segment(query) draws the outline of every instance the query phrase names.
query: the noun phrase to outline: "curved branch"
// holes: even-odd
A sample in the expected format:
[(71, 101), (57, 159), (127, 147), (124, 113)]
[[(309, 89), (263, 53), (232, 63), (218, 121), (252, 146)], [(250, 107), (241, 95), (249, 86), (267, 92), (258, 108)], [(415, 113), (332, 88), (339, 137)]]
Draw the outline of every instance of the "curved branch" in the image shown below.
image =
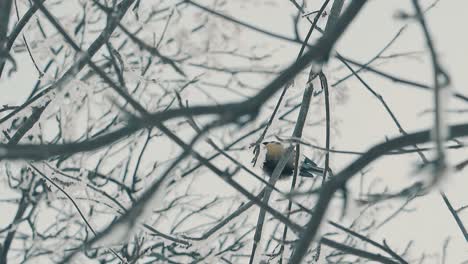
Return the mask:
[[(350, 164), (323, 186), (320, 192), (320, 196), (315, 208), (315, 214), (309, 221), (307, 224), (306, 229), (296, 248), (293, 256), (291, 259), (291, 263), (300, 263), (300, 261), (307, 252), (310, 244), (317, 234), (318, 229), (334, 193), (338, 190), (344, 187), (347, 182), (355, 174), (375, 160), (392, 150), (398, 149), (416, 144), (420, 144), (428, 142), (431, 140), (431, 130), (424, 130), (422, 131), (397, 137), (380, 144), (378, 144), (371, 148), (363, 155)], [(449, 138), (453, 138), (468, 135), (468, 122), (467, 124), (463, 124), (452, 126)]]
[[(351, 4), (347, 15), (343, 15), (332, 30), (328, 32), (308, 51), (294, 63), (287, 68), (256, 95), (242, 102), (210, 106), (200, 106), (182, 109), (175, 109), (148, 115), (138, 121), (133, 120), (130, 124), (116, 131), (107, 134), (98, 138), (78, 143), (64, 144), (34, 145), (18, 145), (14, 147), (0, 145), (0, 158), (5, 159), (29, 159), (40, 160), (49, 158), (58, 155), (71, 154), (94, 150), (102, 147), (108, 144), (116, 142), (144, 127), (153, 126), (166, 120), (182, 116), (194, 115), (217, 114), (222, 113), (221, 118), (233, 121), (237, 121), (240, 116), (256, 114), (260, 106), (264, 104), (266, 100), (272, 96), (281, 88), (311, 63), (322, 63), (327, 61), (333, 46), (346, 29), (365, 2), (361, 0)], [(88, 55), (83, 58), (70, 69), (64, 75), (54, 86), (60, 89), (68, 80), (68, 73), (74, 72), (75, 69), (81, 69), (89, 60), (93, 53), (90, 51), (96, 51), (98, 44), (94, 43), (101, 43), (98, 38), (87, 51)], [(103, 38), (112, 32), (107, 29), (108, 33), (103, 33)], [(124, 1), (126, 5), (133, 1)], [(116, 25), (112, 25), (114, 30)]]

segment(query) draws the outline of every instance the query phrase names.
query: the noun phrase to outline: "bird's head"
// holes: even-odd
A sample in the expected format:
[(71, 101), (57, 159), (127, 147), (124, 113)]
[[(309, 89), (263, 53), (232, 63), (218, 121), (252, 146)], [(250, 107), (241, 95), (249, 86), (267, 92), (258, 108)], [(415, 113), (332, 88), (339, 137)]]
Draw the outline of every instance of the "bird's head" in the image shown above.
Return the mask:
[(279, 160), (286, 149), (284, 147), (280, 142), (272, 141), (268, 142), (263, 142), (263, 146), (264, 144), (266, 148), (266, 160)]

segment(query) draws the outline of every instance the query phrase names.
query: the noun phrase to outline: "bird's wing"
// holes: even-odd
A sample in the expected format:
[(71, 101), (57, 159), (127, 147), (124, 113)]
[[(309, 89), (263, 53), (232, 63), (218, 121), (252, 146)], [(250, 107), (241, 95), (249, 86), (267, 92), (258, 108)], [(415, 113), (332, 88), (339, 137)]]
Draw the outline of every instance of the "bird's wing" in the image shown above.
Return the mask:
[(319, 167), (315, 162), (310, 159), (306, 157), (302, 163), (300, 170), (300, 175), (306, 177), (314, 177), (318, 175), (322, 175), (324, 171), (324, 169)]

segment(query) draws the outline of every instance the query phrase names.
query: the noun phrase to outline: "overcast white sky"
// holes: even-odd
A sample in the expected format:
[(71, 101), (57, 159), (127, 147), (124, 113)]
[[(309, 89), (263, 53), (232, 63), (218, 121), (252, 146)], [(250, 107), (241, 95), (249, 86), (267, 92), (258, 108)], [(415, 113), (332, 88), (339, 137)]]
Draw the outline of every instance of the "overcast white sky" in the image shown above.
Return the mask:
[[(396, 249), (401, 251), (410, 240), (414, 240), (412, 255), (419, 256), (423, 252), (429, 254), (440, 253), (445, 239), (450, 236), (447, 259), (447, 263), (468, 263), (468, 255), (467, 244), (436, 189), (432, 193), (411, 203), (408, 208), (416, 210), (411, 212), (402, 214), (379, 230), (372, 237), (378, 241), (384, 239)], [(359, 82), (352, 78), (339, 87), (331, 89), (331, 93), (338, 93), (337, 89), (343, 89), (348, 98), (344, 104), (338, 104), (336, 96), (332, 95), (332, 118), (335, 122), (332, 145), (336, 149), (363, 151), (389, 137), (399, 135), (399, 131), (381, 105)], [(466, 60), (468, 59), (468, 38), (466, 34), (466, 12), (468, 8), (468, 1), (441, 0), (426, 16), (443, 65), (451, 77), (452, 88), (468, 96), (466, 86), (468, 79)], [(371, 0), (349, 30), (339, 42), (336, 49), (342, 54), (363, 62), (375, 55), (407, 21), (396, 20), (394, 16), (399, 10), (409, 13), (413, 12), (410, 0)], [(406, 86), (393, 83), (370, 74), (363, 74), (364, 79), (383, 97), (392, 109), (405, 130), (409, 132), (426, 128), (431, 125), (432, 118), (430, 114), (421, 115), (423, 111), (428, 110), (432, 97), (429, 92)], [(294, 12), (294, 6), (287, 0), (269, 1), (270, 5), (255, 5), (250, 1), (235, 1), (229, 3), (231, 15), (269, 30), (291, 36), (292, 22), (291, 16)], [(398, 189), (414, 181), (416, 165), (419, 160), (417, 154), (402, 156), (386, 157), (374, 163), (369, 167), (371, 176), (383, 180), (382, 186), (386, 185)], [(28, 57), (24, 54), (14, 54), (20, 70), (10, 78), (0, 80), (0, 89), (3, 93), (0, 99), (0, 104), (20, 104), (29, 93), (35, 81), (36, 72)], [(431, 68), (425, 55), (416, 59), (397, 59), (380, 67), (383, 71), (428, 84), (432, 83)], [(443, 187), (455, 208), (468, 204), (468, 184), (467, 169), (455, 175), (451, 175)], [(389, 53), (416, 51), (426, 51), (423, 36), (419, 24), (411, 22), (402, 37), (396, 42)], [(283, 43), (283, 48), (274, 56), (278, 63), (285, 66), (296, 58), (299, 46)], [(210, 184), (211, 190), (223, 193), (231, 189), (215, 177), (207, 177), (200, 183), (200, 192), (207, 189), (205, 184)], [(331, 166), (336, 173), (356, 157), (354, 156), (335, 154), (331, 159)], [(324, 137), (324, 127), (316, 127), (304, 131), (305, 138), (315, 138), (323, 147)], [(348, 74), (348, 70), (333, 71), (340, 65), (335, 60), (326, 69), (330, 82)], [(456, 162), (467, 158), (466, 149), (451, 152), (451, 161)], [(468, 119), (466, 114), (449, 115), (450, 123), (459, 123)], [(449, 104), (451, 109), (468, 108), (453, 98)], [(250, 154), (247, 150), (240, 160), (249, 165)], [(468, 226), (468, 209), (459, 214)], [(310, 1), (310, 5), (306, 10), (316, 10), (319, 4), (311, 4), (319, 1)], [(14, 214), (14, 208), (6, 208), (1, 215)], [(439, 259), (428, 259), (423, 263), (441, 263)], [(383, 208), (381, 212), (385, 217), (393, 211)], [(244, 31), (242, 38), (249, 40), (250, 33)], [(308, 30), (307, 24), (303, 22), (303, 34)], [(433, 1), (421, 1), (425, 7)], [(357, 196), (356, 189), (351, 187), (352, 195)], [(288, 188), (289, 183), (282, 186), (280, 182), (280, 187)], [(352, 186), (357, 186), (357, 181), (352, 181)], [(5, 223), (0, 218), (0, 225)]]

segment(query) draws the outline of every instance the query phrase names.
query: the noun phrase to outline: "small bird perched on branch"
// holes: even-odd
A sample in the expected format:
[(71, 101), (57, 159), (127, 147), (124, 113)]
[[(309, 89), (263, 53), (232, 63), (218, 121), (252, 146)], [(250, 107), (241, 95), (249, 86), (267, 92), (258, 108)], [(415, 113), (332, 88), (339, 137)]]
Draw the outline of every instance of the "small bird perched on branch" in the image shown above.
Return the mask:
[[(287, 149), (282, 143), (275, 141), (271, 141), (269, 142), (263, 142), (266, 148), (265, 160), (263, 164), (263, 170), (270, 176), (272, 175), (275, 168), (281, 159), (283, 154), (285, 153)], [(313, 177), (323, 175), (324, 169), (319, 167), (318, 165), (306, 156), (299, 166), (299, 176), (308, 177)], [(293, 175), (294, 170), (295, 156), (296, 154), (294, 150), (293, 154), (286, 164), (280, 176), (280, 179)]]

